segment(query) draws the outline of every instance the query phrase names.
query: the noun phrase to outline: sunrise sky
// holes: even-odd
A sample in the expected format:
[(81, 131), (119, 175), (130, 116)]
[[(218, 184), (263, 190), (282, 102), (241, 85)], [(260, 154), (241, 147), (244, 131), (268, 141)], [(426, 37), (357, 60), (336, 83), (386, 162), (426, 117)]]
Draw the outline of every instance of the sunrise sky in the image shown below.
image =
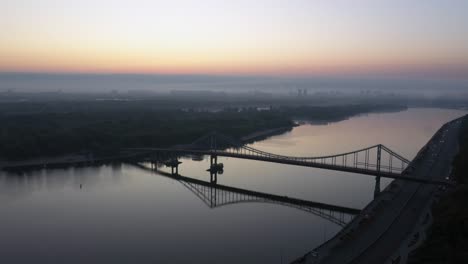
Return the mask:
[(432, 76), (447, 78), (468, 78), (468, 0), (424, 0), (419, 1), (397, 0), (388, 1), (372, 0), (327, 1), (313, 0), (235, 0), (230, 1), (210, 0), (133, 1), (113, 0), (83, 0), (77, 1), (55, 0), (0, 0), (0, 72), (78, 72), (101, 73), (225, 74), (309, 75), (332, 74), (396, 74)]

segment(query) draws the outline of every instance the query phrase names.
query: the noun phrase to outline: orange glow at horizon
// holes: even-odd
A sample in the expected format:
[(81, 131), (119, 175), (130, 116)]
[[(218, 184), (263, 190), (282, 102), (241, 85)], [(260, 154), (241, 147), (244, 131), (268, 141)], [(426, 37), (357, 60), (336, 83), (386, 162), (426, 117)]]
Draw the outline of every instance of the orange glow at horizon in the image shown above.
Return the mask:
[(219, 74), (248, 74), (299, 75), (387, 73), (410, 73), (435, 74), (451, 78), (468, 77), (468, 34), (459, 19), (465, 19), (461, 8), (437, 4), (428, 7), (427, 14), (420, 14), (417, 4), (414, 9), (407, 9), (408, 2), (386, 4), (363, 0), (352, 4), (342, 3), (341, 9), (349, 11), (343, 14), (337, 6), (323, 2), (312, 3), (308, 1), (296, 0), (287, 3), (278, 0), (252, 2), (244, 0), (226, 3), (210, 0), (200, 2), (192, 0), (156, 1), (98, 1), (85, 0), (78, 2), (45, 0), (40, 3), (19, 4), (15, 2), (0, 4), (0, 26), (3, 30), (0, 34), (0, 71), (113, 73)]
[(53, 54), (29, 54), (1, 56), (0, 71), (6, 72), (81, 73), (111, 73), (122, 74), (131, 73), (154, 74), (215, 74), (270, 75), (309, 75), (360, 74), (423, 73), (429, 74), (438, 73), (439, 77), (452, 78), (466, 78), (468, 74), (468, 64), (458, 63), (445, 64), (429, 61), (415, 63), (410, 60), (390, 60), (386, 62), (381, 59), (375, 59), (351, 58), (347, 61), (343, 59), (324, 57), (315, 59), (278, 57), (246, 57), (241, 55), (235, 56), (210, 57), (202, 54), (192, 57), (183, 56), (179, 58), (172, 56), (145, 56), (145, 54), (125, 54), (123, 52), (118, 55), (110, 54), (69, 54), (65, 56), (59, 53)]

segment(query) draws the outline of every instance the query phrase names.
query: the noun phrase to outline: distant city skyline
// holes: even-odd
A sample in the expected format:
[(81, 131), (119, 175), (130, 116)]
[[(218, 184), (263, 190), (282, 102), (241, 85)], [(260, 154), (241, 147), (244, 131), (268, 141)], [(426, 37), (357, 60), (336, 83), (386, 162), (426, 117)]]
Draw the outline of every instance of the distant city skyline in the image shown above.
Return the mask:
[(324, 75), (355, 76), (399, 76), (419, 78), (468, 79), (468, 1), (457, 0), (447, 1), (375, 1), (370, 0), (340, 1), (281, 0), (235, 1), (181, 1), (122, 1), (55, 1), (51, 0), (35, 1), (0, 1), (0, 72), (97, 73), (190, 74), (229, 75), (318, 76)]

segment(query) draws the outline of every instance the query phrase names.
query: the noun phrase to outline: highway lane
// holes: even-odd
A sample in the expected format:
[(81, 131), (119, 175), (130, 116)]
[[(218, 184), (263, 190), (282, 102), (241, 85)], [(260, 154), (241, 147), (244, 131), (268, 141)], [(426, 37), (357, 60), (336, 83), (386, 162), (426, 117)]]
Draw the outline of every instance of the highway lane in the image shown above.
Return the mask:
[[(399, 249), (401, 245), (419, 223), (420, 216), (430, 201), (432, 196), (438, 187), (433, 185), (396, 180), (375, 200), (364, 209), (364, 213), (359, 216), (336, 236), (326, 243), (309, 254), (297, 263), (385, 263)], [(454, 121), (445, 125), (440, 129), (414, 161), (415, 169), (411, 172), (412, 176), (436, 180), (443, 180), (450, 174), (452, 161), (457, 152), (458, 146), (458, 134), (460, 122)]]
[[(438, 187), (424, 184), (418, 184), (416, 191), (412, 194), (400, 213), (379, 239), (375, 242), (363, 253), (358, 257), (354, 259), (351, 263), (383, 263), (388, 260), (393, 253), (399, 249), (401, 244), (412, 232), (418, 224), (419, 217), (424, 211), (432, 196)], [(430, 148), (429, 156), (425, 162), (420, 173), (431, 179), (435, 179), (442, 180), (449, 176), (451, 169), (451, 162), (455, 156), (458, 148), (458, 140), (459, 122), (449, 126), (447, 130), (443, 132), (438, 142)]]

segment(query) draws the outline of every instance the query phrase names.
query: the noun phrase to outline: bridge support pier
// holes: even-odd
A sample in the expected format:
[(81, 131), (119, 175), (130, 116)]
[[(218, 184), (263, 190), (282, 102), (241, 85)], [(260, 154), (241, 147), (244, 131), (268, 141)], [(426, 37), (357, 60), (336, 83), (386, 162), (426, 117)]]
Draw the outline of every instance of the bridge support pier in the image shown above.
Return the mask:
[(212, 167), (217, 164), (217, 155), (212, 155), (214, 154), (210, 155), (210, 163), (211, 167)]
[(381, 177), (380, 176), (376, 176), (375, 181), (374, 197), (374, 199), (377, 198), (377, 197), (380, 193), (380, 181)]
[(158, 162), (154, 160), (152, 161), (151, 162), (151, 169), (155, 171), (157, 171), (157, 168)]
[(210, 172), (210, 183), (212, 183), (216, 184), (217, 182), (217, 176), (218, 174), (215, 170), (214, 172)]
[(172, 175), (178, 175), (178, 163), (177, 165), (171, 166), (171, 171)]
[(179, 161), (178, 160), (177, 158), (173, 158), (172, 160), (165, 162), (166, 167), (171, 167), (171, 174), (174, 175), (178, 175), (178, 168), (179, 164), (183, 163)]
[(210, 155), (210, 170), (209, 168), (210, 174), (210, 182), (212, 183), (216, 183), (217, 181), (217, 168), (216, 170), (217, 162), (217, 155), (212, 155), (214, 154)]

